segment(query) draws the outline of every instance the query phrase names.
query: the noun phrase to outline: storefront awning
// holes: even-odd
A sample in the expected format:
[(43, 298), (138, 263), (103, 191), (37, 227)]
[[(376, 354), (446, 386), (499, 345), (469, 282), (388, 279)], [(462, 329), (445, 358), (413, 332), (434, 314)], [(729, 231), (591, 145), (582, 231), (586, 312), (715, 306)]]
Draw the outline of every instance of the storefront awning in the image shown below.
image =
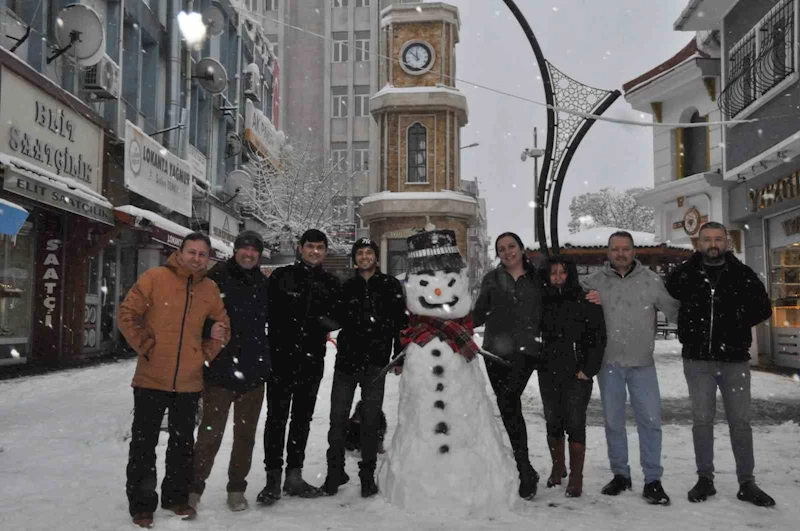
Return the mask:
[[(149, 229), (152, 239), (178, 250), (184, 237), (193, 232), (192, 229), (183, 226), (169, 220), (151, 211), (128, 205), (114, 207), (115, 216), (119, 221), (141, 229)], [(212, 246), (210, 259), (218, 261), (225, 261), (233, 255), (233, 246), (215, 237), (210, 237)]]
[(104, 196), (96, 192), (89, 187), (70, 178), (57, 175), (5, 153), (0, 153), (0, 176), (3, 182), (3, 190), (69, 213), (82, 216), (98, 222), (114, 226), (113, 206)]
[(16, 235), (26, 220), (29, 214), (23, 207), (9, 201), (0, 198), (0, 233), (10, 235)]

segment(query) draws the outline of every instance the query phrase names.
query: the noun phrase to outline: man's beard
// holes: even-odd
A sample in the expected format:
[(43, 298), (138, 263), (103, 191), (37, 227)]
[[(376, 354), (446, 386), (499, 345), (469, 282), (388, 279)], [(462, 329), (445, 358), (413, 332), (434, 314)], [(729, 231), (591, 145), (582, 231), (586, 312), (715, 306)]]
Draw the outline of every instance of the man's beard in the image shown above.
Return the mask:
[[(723, 252), (718, 249), (714, 248), (702, 252), (704, 262), (710, 264), (722, 264), (725, 260), (725, 256)], [(717, 251), (716, 256), (711, 254), (712, 249)]]

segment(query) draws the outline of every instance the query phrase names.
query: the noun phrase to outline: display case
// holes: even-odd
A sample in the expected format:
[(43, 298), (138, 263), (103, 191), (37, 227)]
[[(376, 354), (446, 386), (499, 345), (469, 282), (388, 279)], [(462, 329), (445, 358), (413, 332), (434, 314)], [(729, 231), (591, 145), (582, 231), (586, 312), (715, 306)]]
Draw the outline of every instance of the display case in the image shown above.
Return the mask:
[(800, 358), (800, 243), (794, 243), (790, 245), (770, 250), (770, 295), (773, 307), (772, 329), (774, 350), (776, 355)]
[(31, 320), (33, 253), (34, 243), (31, 222), (25, 222), (16, 236), (0, 234), (0, 364), (24, 362), (28, 357)]

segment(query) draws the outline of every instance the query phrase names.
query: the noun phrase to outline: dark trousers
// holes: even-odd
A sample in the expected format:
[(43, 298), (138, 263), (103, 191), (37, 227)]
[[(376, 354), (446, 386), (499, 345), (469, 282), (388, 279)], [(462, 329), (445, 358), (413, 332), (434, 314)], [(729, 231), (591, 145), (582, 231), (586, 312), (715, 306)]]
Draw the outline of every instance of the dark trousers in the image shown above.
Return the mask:
[(231, 405), (234, 409), (233, 442), (228, 471), (227, 492), (245, 492), (247, 485), (246, 477), (251, 467), (252, 455), (259, 416), (264, 398), (264, 384), (242, 395), (219, 386), (207, 385), (203, 392), (203, 415), (198, 431), (194, 454), (194, 475), (190, 491), (200, 494), (204, 492), (206, 484), (222, 441)]
[(131, 515), (154, 512), (158, 505), (156, 462), (156, 448), (165, 411), (169, 409), (169, 437), (166, 455), (166, 471), (161, 487), (161, 507), (166, 508), (174, 505), (187, 503), (192, 472), (195, 419), (200, 393), (180, 393), (141, 388), (134, 388), (134, 414), (128, 460), (126, 490)]
[(593, 385), (593, 380), (580, 380), (572, 374), (565, 374), (539, 370), (538, 375), (539, 385), (545, 418), (548, 437), (560, 439), (567, 434), (570, 442), (585, 444), (586, 438), (586, 412), (591, 396)]
[(382, 367), (371, 365), (353, 375), (336, 369), (334, 373), (331, 395), (330, 425), (328, 436), (327, 464), (329, 469), (343, 469), (345, 462), (345, 446), (349, 422), (349, 418), (356, 387), (361, 386), (362, 393), (361, 404), (362, 412), (360, 428), (361, 438), (361, 467), (374, 470), (377, 460), (377, 452), (379, 441), (379, 431), (384, 393), (384, 376), (373, 384), (373, 380), (379, 375)]
[(510, 368), (497, 363), (487, 362), (486, 367), (489, 379), (496, 396), (497, 404), (505, 427), (508, 434), (518, 469), (521, 470), (530, 464), (528, 453), (528, 442), (526, 424), (522, 413), (521, 396), (536, 366), (536, 360), (530, 356), (520, 355)]
[[(286, 446), (286, 469), (302, 469), (305, 456), (305, 451), (319, 387), (324, 367), (324, 360), (311, 358), (291, 367), (278, 367), (274, 365), (267, 386), (267, 416), (264, 435), (265, 459), (265, 467), (267, 471), (282, 470), (284, 446)], [(291, 411), (291, 420), (286, 443), (286, 427)]]

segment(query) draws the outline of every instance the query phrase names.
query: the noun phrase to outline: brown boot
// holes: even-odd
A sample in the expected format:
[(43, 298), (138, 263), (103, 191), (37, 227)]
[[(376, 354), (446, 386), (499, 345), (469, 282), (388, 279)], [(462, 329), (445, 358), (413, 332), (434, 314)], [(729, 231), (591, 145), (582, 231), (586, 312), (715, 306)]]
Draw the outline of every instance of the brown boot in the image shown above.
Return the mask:
[(568, 484), (566, 491), (566, 497), (580, 497), (582, 493), (583, 473), (585, 454), (585, 445), (577, 442), (569, 442), (570, 466), (570, 472)]
[(552, 470), (550, 476), (547, 481), (547, 487), (550, 488), (562, 484), (562, 478), (567, 476), (567, 473), (565, 463), (565, 439), (561, 438), (547, 437), (548, 446), (550, 451), (552, 462)]

